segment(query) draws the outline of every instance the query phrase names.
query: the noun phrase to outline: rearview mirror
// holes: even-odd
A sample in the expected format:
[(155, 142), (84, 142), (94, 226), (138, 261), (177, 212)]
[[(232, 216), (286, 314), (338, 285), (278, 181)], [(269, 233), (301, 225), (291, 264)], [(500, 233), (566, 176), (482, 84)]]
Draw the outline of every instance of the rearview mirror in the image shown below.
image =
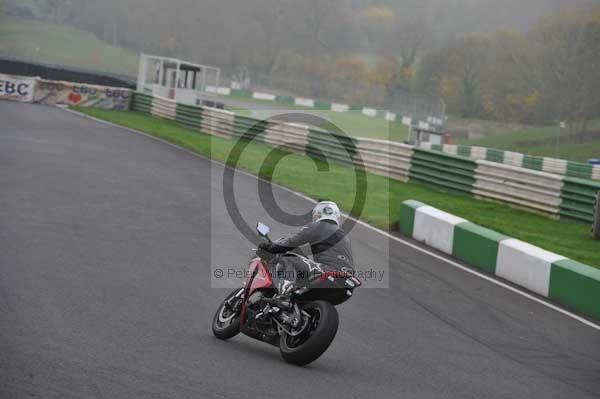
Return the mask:
[(256, 229), (260, 236), (261, 235), (263, 237), (267, 237), (270, 231), (270, 228), (266, 225), (260, 222), (257, 225)]

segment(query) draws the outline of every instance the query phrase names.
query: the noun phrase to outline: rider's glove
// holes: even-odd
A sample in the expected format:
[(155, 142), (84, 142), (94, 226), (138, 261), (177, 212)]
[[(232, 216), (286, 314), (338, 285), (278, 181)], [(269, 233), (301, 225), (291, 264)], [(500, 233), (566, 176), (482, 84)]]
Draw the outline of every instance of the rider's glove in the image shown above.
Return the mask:
[(260, 243), (258, 246), (258, 248), (265, 251), (270, 252), (269, 250), (271, 246), (271, 244), (269, 243)]
[(283, 252), (280, 250), (285, 249), (280, 246), (274, 243), (260, 243), (258, 247), (263, 250), (272, 253), (276, 253)]

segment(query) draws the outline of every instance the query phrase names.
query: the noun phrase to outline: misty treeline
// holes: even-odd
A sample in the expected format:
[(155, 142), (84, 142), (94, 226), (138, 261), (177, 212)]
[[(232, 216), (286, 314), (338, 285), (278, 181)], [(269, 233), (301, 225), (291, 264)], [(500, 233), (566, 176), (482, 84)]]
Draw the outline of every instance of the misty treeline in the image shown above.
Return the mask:
[(244, 72), (250, 77), (254, 88), (271, 88), (316, 98), (379, 106), (393, 110), (398, 93), (426, 93), (442, 97), (453, 114), (506, 121), (548, 123), (565, 120), (579, 132), (590, 118), (599, 116), (599, 83), (600, 10), (589, 6), (599, 1), (586, 0), (219, 0), (22, 0), (34, 4), (41, 19), (86, 29), (109, 43), (148, 53), (177, 57), (222, 68), (225, 78)]
[(474, 117), (511, 122), (540, 123), (552, 123), (567, 122), (571, 136), (585, 132), (589, 121), (600, 116), (600, 7), (564, 11), (545, 18), (525, 33), (512, 30), (499, 30), (490, 34), (470, 33), (448, 41), (442, 48), (426, 53), (419, 63), (419, 71), (416, 85), (422, 90), (441, 95), (445, 100), (450, 112), (469, 118)]

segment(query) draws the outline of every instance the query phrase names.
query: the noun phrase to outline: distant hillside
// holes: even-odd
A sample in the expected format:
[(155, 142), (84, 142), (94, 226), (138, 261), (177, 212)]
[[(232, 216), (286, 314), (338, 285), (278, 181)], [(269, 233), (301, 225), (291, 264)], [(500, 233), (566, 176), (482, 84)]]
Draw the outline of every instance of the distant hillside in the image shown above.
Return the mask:
[(138, 54), (122, 48), (112, 46), (98, 39), (91, 33), (66, 26), (46, 23), (35, 20), (12, 17), (0, 14), (0, 56), (4, 56), (52, 64), (73, 66), (93, 70), (133, 76), (137, 76), (138, 60)]

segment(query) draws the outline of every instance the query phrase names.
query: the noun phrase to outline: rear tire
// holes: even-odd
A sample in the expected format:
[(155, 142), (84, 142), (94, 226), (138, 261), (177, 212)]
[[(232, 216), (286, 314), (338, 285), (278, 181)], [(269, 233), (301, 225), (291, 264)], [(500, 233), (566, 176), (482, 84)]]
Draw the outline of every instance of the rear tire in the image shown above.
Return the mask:
[(320, 300), (311, 302), (302, 308), (313, 316), (311, 323), (317, 320), (317, 326), (311, 326), (310, 336), (303, 342), (297, 343), (298, 338), (295, 338), (283, 333), (280, 340), (280, 351), (283, 358), (286, 362), (299, 366), (303, 366), (314, 361), (322, 355), (328, 348), (336, 335), (339, 323), (339, 318), (335, 307), (329, 302)]
[(241, 288), (238, 288), (228, 295), (218, 308), (213, 318), (212, 325), (212, 330), (215, 337), (224, 340), (231, 338), (238, 334), (240, 331), (240, 316), (239, 311), (235, 313), (232, 312), (227, 302), (239, 292)]

